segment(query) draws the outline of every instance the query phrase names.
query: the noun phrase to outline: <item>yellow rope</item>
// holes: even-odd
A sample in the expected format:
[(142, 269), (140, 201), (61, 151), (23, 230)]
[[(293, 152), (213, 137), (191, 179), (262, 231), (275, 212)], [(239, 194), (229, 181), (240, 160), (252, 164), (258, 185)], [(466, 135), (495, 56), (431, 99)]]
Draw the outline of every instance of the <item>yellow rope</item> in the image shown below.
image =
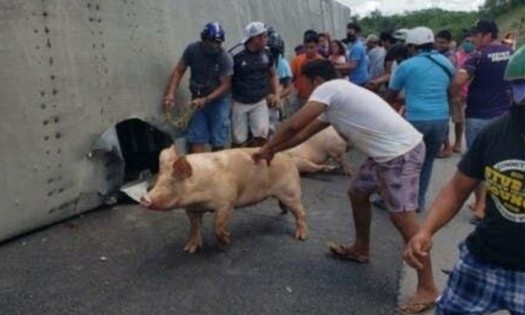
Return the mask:
[(194, 112), (195, 111), (192, 103), (188, 104), (190, 105), (184, 106), (179, 112), (179, 114), (176, 118), (173, 114), (171, 110), (167, 110), (163, 113), (165, 113), (166, 120), (172, 124), (175, 128), (183, 130), (186, 129), (189, 123)]
[[(182, 130), (186, 129), (188, 125), (195, 110), (192, 102), (185, 106), (180, 110), (180, 113), (176, 118), (173, 114), (171, 110), (165, 110), (164, 115), (165, 113), (166, 120), (175, 127)], [(280, 101), (275, 108), (283, 109), (284, 105), (283, 101)]]

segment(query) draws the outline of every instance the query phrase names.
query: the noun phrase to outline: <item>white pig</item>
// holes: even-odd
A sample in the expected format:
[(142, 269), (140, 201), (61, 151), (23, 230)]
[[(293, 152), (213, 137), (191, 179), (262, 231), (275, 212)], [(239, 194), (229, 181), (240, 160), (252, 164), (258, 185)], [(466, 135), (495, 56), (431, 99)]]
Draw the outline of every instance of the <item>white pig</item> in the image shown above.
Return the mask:
[(346, 159), (344, 155), (350, 147), (350, 144), (342, 138), (332, 126), (329, 126), (301, 144), (284, 152), (292, 157), (300, 173), (311, 173), (323, 171), (325, 172), (332, 171), (335, 167), (335, 166), (324, 164), (331, 156), (341, 167), (345, 175), (352, 175), (352, 167)]
[(305, 215), (305, 210), (301, 201), (301, 190), (299, 173), (292, 160), (289, 156), (282, 154), (277, 154), (269, 166), (266, 162), (255, 163), (251, 155), (258, 149), (233, 149), (210, 153), (204, 153), (185, 155), (179, 155), (173, 146), (162, 151), (160, 155), (160, 166), (158, 178), (153, 188), (141, 198), (141, 204), (152, 210), (170, 210), (176, 208), (185, 208), (191, 224), (189, 241), (183, 250), (193, 253), (202, 246), (200, 230), (203, 212), (215, 212), (215, 233), (219, 243), (226, 244), (230, 243), (230, 235), (228, 227), (234, 208), (252, 205), (271, 197), (278, 199), (281, 207), (290, 210), (294, 215), (296, 222), (295, 239), (306, 240), (308, 230)]

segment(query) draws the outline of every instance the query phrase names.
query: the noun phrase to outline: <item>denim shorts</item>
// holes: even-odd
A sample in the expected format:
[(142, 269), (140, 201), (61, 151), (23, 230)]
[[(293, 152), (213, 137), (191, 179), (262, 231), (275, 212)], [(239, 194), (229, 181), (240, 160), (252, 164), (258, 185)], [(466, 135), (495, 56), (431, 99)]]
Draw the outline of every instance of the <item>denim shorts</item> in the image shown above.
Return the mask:
[(477, 135), (488, 125), (496, 118), (483, 119), (477, 118), (467, 118), (466, 121), (465, 129), (465, 133), (467, 148), (471, 147)]
[(186, 136), (187, 142), (191, 144), (209, 144), (214, 147), (225, 146), (228, 139), (230, 124), (229, 113), (230, 109), (228, 100), (226, 98), (222, 98), (214, 102), (206, 105), (202, 108), (195, 111), (189, 123)]

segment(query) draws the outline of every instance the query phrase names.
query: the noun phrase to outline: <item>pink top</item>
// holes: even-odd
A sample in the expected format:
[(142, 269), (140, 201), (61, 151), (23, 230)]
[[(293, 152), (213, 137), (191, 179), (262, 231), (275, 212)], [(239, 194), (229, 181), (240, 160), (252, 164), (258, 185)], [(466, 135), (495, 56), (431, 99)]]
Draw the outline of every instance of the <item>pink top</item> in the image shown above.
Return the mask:
[[(468, 58), (470, 54), (462, 50), (458, 50), (455, 55), (456, 63), (456, 70), (458, 70), (462, 68), (465, 62)], [(463, 85), (463, 86), (461, 90), (461, 96), (465, 98), (466, 99), (468, 92), (468, 82)]]

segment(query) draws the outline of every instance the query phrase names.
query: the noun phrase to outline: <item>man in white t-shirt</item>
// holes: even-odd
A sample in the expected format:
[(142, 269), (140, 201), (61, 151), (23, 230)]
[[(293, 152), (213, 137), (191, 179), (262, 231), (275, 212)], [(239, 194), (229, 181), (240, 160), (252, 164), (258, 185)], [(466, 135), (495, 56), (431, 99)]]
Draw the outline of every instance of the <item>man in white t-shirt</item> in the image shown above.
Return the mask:
[[(355, 242), (350, 246), (331, 244), (330, 249), (335, 257), (362, 263), (369, 263), (370, 249), (369, 241), (371, 217), (370, 195), (379, 190), (390, 212), (391, 220), (402, 235), (405, 241), (409, 240), (419, 229), (415, 211), (418, 206), (418, 189), (420, 172), (425, 156), (425, 148), (421, 134), (397, 113), (388, 103), (372, 92), (353, 84), (346, 80), (337, 79), (337, 72), (328, 60), (319, 60), (308, 63), (303, 69), (303, 73), (313, 82), (315, 88), (306, 105), (288, 120), (283, 123), (271, 141), (257, 151), (253, 156), (255, 161), (266, 160), (269, 164), (275, 153), (294, 147), (330, 125), (334, 127), (342, 137), (346, 139), (368, 156), (366, 160), (353, 180), (348, 193), (353, 211), (355, 230)], [(415, 313), (433, 306), (439, 292), (434, 283), (430, 259), (427, 259), (425, 267), (418, 272), (418, 284), (417, 291), (400, 310), (406, 313)]]

